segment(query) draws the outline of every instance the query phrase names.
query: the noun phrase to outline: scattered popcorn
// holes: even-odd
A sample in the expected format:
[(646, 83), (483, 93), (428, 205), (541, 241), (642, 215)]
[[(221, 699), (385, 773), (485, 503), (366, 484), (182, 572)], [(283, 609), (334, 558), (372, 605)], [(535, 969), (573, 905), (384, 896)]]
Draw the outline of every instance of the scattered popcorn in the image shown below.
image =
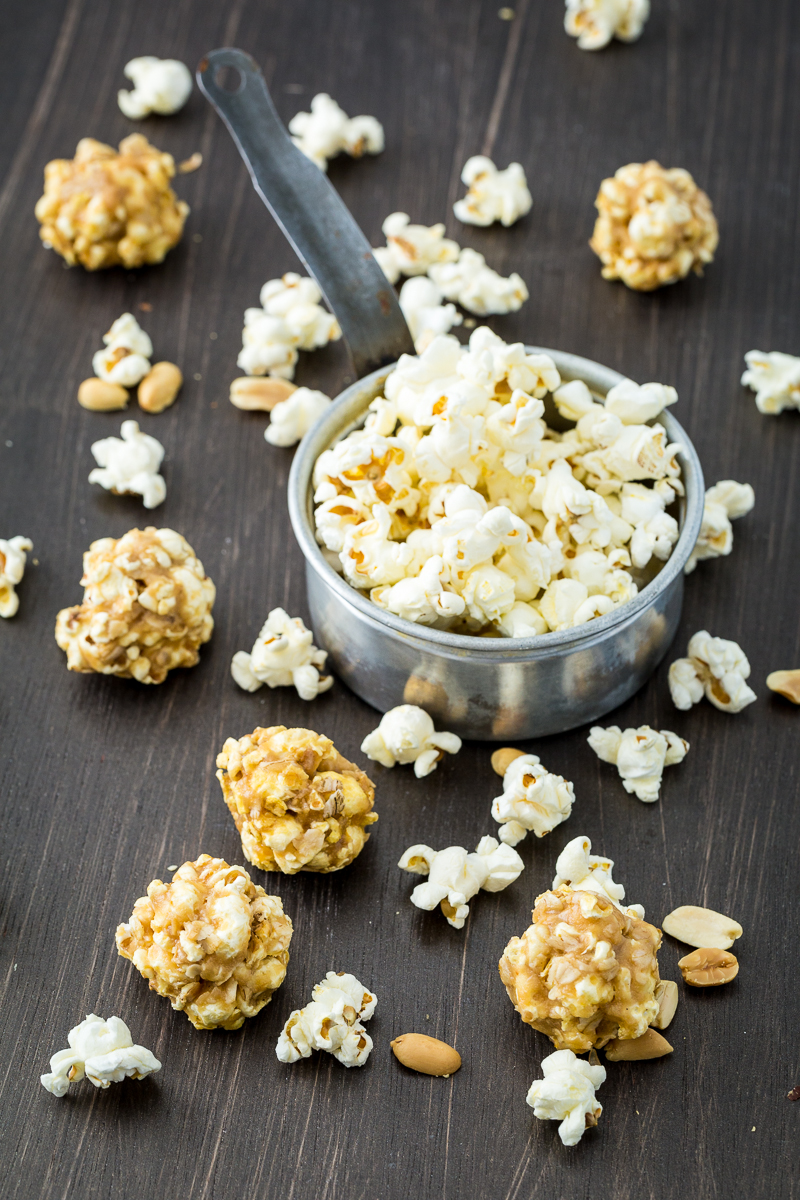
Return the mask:
[(751, 672), (750, 664), (740, 646), (735, 642), (712, 636), (705, 630), (696, 633), (689, 642), (687, 658), (677, 660), (670, 665), (668, 677), (670, 692), (676, 707), (686, 712), (704, 696), (722, 712), (738, 713), (758, 698), (746, 682)]
[(301, 440), (317, 420), (325, 413), (332, 403), (331, 398), (321, 392), (300, 386), (287, 399), (280, 402), (271, 410), (270, 423), (265, 430), (264, 437), (270, 444), (281, 447), (293, 446)]
[(619, 168), (614, 176), (603, 180), (595, 203), (599, 213), (590, 245), (603, 263), (602, 277), (609, 280), (620, 279), (631, 289), (647, 291), (682, 279), (692, 270), (701, 275), (704, 264), (712, 262), (718, 242), (718, 228), (708, 196), (698, 188), (689, 172), (680, 168), (664, 169), (657, 161), (635, 163)]
[(482, 889), (492, 893), (503, 890), (518, 878), (524, 867), (523, 861), (517, 852), (507, 845), (501, 845), (495, 838), (484, 836), (472, 854), (460, 847), (453, 846), (438, 852), (423, 844), (414, 845), (405, 851), (398, 864), (400, 868), (415, 874), (428, 875), (428, 881), (415, 887), (410, 898), (415, 907), (431, 912), (438, 904), (450, 925), (457, 929), (462, 929), (469, 914), (468, 901)]
[(383, 223), (382, 230), (387, 240), (387, 246), (373, 249), (374, 256), (390, 283), (396, 283), (402, 275), (411, 276), (424, 275), (436, 264), (453, 262), (458, 259), (460, 250), (456, 242), (444, 237), (445, 227), (441, 222), (430, 227), (410, 224), (409, 214), (397, 212), (389, 215)]
[(399, 296), (399, 304), (408, 325), (418, 353), (422, 353), (436, 336), (448, 333), (451, 328), (462, 323), (463, 317), (457, 311), (454, 304), (442, 305), (443, 294), (433, 280), (422, 276), (406, 279), (401, 289)]
[(537, 897), (530, 928), (509, 942), (499, 963), (500, 975), (513, 1004), (524, 1022), (548, 1036), (558, 1050), (569, 1049), (578, 1054), (604, 1045), (612, 1039), (626, 1040), (640, 1037), (658, 1017), (659, 1003), (655, 996), (659, 978), (656, 954), (661, 942), (661, 931), (643, 921), (642, 906), (621, 907), (625, 889), (611, 879), (612, 861), (591, 855), (591, 841), (583, 836), (570, 842), (559, 857), (552, 889)]
[(527, 287), (517, 272), (505, 279), (487, 265), (483, 255), (469, 248), (463, 248), (456, 261), (434, 264), (429, 269), (430, 277), (440, 289), (444, 297), (458, 303), (469, 311), (478, 315), (506, 314), (518, 310), (529, 295)]
[(301, 699), (311, 700), (332, 686), (334, 677), (321, 675), (328, 653), (313, 646), (313, 633), (305, 627), (301, 618), (291, 618), (283, 608), (275, 608), (269, 613), (250, 654), (239, 650), (232, 659), (231, 672), (236, 684), (250, 692), (256, 691), (265, 683), (271, 688), (294, 685)]
[(124, 313), (112, 325), (103, 338), (106, 349), (98, 351), (93, 357), (92, 366), (96, 376), (104, 381), (130, 387), (139, 383), (151, 369), (150, 359), (153, 353), (151, 338), (141, 328), (132, 313)]
[(119, 955), (130, 960), (156, 993), (169, 999), (173, 1009), (185, 1012), (195, 1029), (239, 1029), (246, 1018), (258, 1015), (285, 978), (293, 927), (279, 897), (269, 895), (240, 867), (203, 853), (196, 861), (184, 863), (175, 873), (170, 884), (154, 879), (147, 888), (147, 895), (137, 900), (128, 924), (120, 924), (115, 932)]
[(577, 1058), (570, 1049), (553, 1052), (542, 1061), (541, 1067), (544, 1078), (533, 1082), (525, 1100), (534, 1110), (534, 1115), (541, 1120), (560, 1120), (559, 1135), (564, 1146), (572, 1146), (578, 1143), (586, 1129), (596, 1126), (603, 1109), (595, 1097), (595, 1090), (606, 1080), (606, 1069), (600, 1064), (595, 1065)]
[(559, 775), (552, 774), (545, 769), (537, 755), (527, 754), (513, 759), (503, 775), (503, 794), (492, 801), (492, 817), (501, 824), (499, 836), (502, 842), (515, 847), (531, 830), (540, 839), (570, 816), (575, 798), (573, 784)]
[(137, 494), (142, 496), (144, 507), (150, 509), (155, 508), (163, 502), (166, 496), (165, 481), (158, 471), (164, 456), (164, 448), (158, 440), (141, 432), (137, 420), (125, 420), (121, 427), (121, 438), (109, 437), (93, 443), (90, 449), (99, 466), (92, 470), (88, 478), (90, 483), (96, 483), (118, 495)]
[(377, 154), (383, 151), (385, 142), (383, 126), (373, 116), (358, 116), (351, 119), (327, 93), (319, 93), (311, 100), (311, 113), (299, 112), (290, 121), (288, 127), (295, 145), (322, 170), (326, 172), (328, 160), (343, 152), (357, 159), (366, 153)]
[(706, 490), (702, 523), (697, 541), (685, 567), (685, 574), (692, 573), (699, 561), (729, 555), (733, 547), (733, 535), (731, 521), (747, 514), (754, 506), (754, 490), (749, 484), (740, 484), (732, 480), (723, 480)]
[(769, 415), (779, 414), (787, 409), (800, 408), (800, 358), (779, 352), (765, 353), (754, 349), (745, 355), (747, 370), (742, 374), (741, 383), (756, 392), (756, 406), (761, 413)]
[(338, 753), (330, 739), (307, 729), (278, 727), (256, 728), (253, 733), (238, 740), (229, 737), (217, 758), (217, 777), (241, 838), (243, 850), (249, 862), (263, 870), (294, 874), (301, 870), (328, 872), (346, 867), (358, 856), (368, 839), (367, 827), (379, 818), (373, 811), (374, 785), (358, 767)]
[(41, 226), (40, 237), (46, 248), (53, 248), (70, 266), (79, 263), (90, 271), (120, 264), (128, 269), (161, 262), (169, 250), (179, 243), (190, 207), (176, 196), (169, 184), (176, 171), (173, 157), (154, 148), (142, 134), (133, 134), (121, 141), (118, 151), (92, 138), (83, 138), (78, 144), (74, 160), (53, 160), (45, 166), (45, 191), (34, 209)]
[(519, 163), (513, 162), (504, 170), (499, 170), (490, 158), (478, 155), (468, 159), (462, 171), (461, 178), (468, 188), (467, 194), (454, 204), (454, 213), (457, 219), (467, 224), (479, 226), (487, 226), (498, 220), (507, 227), (529, 212), (532, 206), (532, 198), (527, 186), (525, 172)]
[(81, 1082), (86, 1076), (95, 1087), (108, 1088), (112, 1082), (119, 1082), (128, 1077), (141, 1079), (161, 1069), (161, 1063), (144, 1046), (134, 1045), (127, 1025), (118, 1017), (113, 1016), (106, 1020), (89, 1013), (86, 1019), (69, 1031), (68, 1038), (69, 1048), (56, 1053), (50, 1060), (50, 1072), (40, 1077), (42, 1085), (55, 1096), (62, 1097), (66, 1094), (70, 1084)]
[(289, 271), (281, 278), (268, 281), (261, 290), (260, 299), (262, 307), (246, 309), (244, 314), (243, 347), (236, 364), (249, 375), (266, 375), (289, 380), (293, 378), (299, 350), (312, 351), (342, 337), (337, 320), (320, 305), (322, 294), (314, 280)]
[(141, 119), (152, 113), (167, 115), (177, 112), (184, 106), (192, 90), (192, 76), (185, 64), (175, 59), (160, 59), (150, 55), (129, 60), (124, 69), (124, 74), (134, 84), (133, 91), (119, 90), (117, 98), (120, 109), (126, 117), (136, 120)]
[(216, 589), (183, 536), (168, 528), (158, 530), (151, 526), (144, 530), (132, 529), (120, 539), (106, 538), (93, 542), (84, 556), (81, 585), (86, 589), (83, 604), (59, 611), (56, 623), (56, 642), (67, 654), (68, 669), (84, 673), (97, 672), (154, 684), (162, 683), (170, 669), (193, 666), (199, 661), (198, 647), (210, 639), (214, 624), (211, 613)]
[(625, 790), (645, 802), (653, 802), (658, 799), (664, 767), (682, 762), (690, 748), (688, 742), (667, 730), (659, 732), (646, 725), (636, 728), (630, 728), (623, 731), (615, 725), (605, 729), (598, 726), (592, 727), (587, 742), (602, 761), (616, 765)]
[[(669, 557), (680, 533), (676, 519), (665, 510), (683, 493), (678, 453), (661, 424), (646, 424), (678, 399), (673, 387), (622, 381), (601, 404), (579, 380), (564, 384), (550, 356), (528, 353), (522, 344), (508, 345), (488, 329), (480, 326), (463, 348), (452, 335), (434, 336), (419, 356), (403, 356), (369, 409), (365, 424), (321, 454), (314, 467), (316, 536), (334, 567), (381, 608), (414, 622), (460, 633), (528, 637), (579, 626), (636, 597), (642, 576), (630, 574)], [(573, 427), (560, 434), (545, 425), (543, 400), (549, 391)]]
[(578, 46), (585, 50), (597, 50), (603, 48), (615, 37), (626, 42), (632, 42), (638, 39), (650, 14), (650, 0), (566, 0), (565, 27), (568, 34), (578, 39)]
[(19, 607), (19, 599), (15, 589), (23, 577), (26, 564), (26, 551), (33, 550), (33, 543), (26, 537), (16, 536), (8, 540), (0, 539), (0, 617), (9, 618), (15, 615)]
[(390, 768), (398, 763), (403, 764), (414, 763), (414, 773), (417, 778), (422, 778), (433, 772), (445, 753), (456, 754), (461, 749), (462, 741), (457, 735), (447, 732), (436, 733), (433, 721), (422, 708), (405, 703), (390, 710), (384, 714), (378, 727), (365, 738), (361, 745), (361, 750), (370, 759)]
[(277, 1044), (276, 1053), (280, 1062), (293, 1063), (302, 1058), (308, 1058), (315, 1049), (327, 1051), (346, 1067), (363, 1066), (374, 1045), (363, 1024), (371, 1018), (377, 1005), (377, 996), (370, 992), (351, 974), (328, 971), (324, 980), (314, 987), (312, 1001), (302, 1009), (293, 1011), (285, 1024)]

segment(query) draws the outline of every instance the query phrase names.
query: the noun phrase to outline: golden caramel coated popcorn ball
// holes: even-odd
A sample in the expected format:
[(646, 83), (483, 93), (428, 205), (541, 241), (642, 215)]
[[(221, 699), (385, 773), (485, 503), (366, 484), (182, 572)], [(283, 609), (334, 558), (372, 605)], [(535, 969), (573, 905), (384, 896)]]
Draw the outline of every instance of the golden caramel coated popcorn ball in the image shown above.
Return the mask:
[(210, 639), (214, 624), (211, 612), (215, 597), (215, 587), (187, 541), (172, 529), (133, 529), (119, 539), (106, 538), (95, 541), (84, 555), (82, 585), (85, 589), (83, 604), (60, 610), (56, 623), (56, 642), (67, 654), (68, 669), (84, 673), (95, 672), (133, 679), (150, 684), (162, 683), (172, 668), (194, 666), (199, 660), (198, 647)]
[(268, 895), (263, 888), (253, 883), (244, 869), (203, 853), (195, 862), (185, 862), (175, 873), (169, 885), (157, 879), (149, 884), (146, 896), (137, 899), (129, 922), (118, 926), (115, 939), (120, 955), (130, 960), (157, 993), (168, 998), (174, 1010), (183, 1011), (196, 1029), (238, 1029), (247, 1017), (255, 1016), (269, 1001), (285, 977), (293, 928), (279, 897)]
[(612, 1039), (625, 1040), (640, 1037), (658, 1016), (659, 1005), (654, 992), (660, 980), (656, 955), (662, 939), (660, 931), (595, 893), (561, 887), (538, 896), (529, 929), (509, 942), (499, 963), (501, 978), (521, 1019), (549, 1037), (557, 1049), (569, 1049), (578, 1054), (603, 1046)]
[(238, 740), (229, 737), (217, 759), (217, 776), (240, 835), (246, 859), (263, 870), (293, 874), (301, 870), (328, 872), (346, 867), (358, 856), (369, 836), (366, 827), (379, 819), (373, 811), (374, 785), (362, 770), (339, 754), (330, 739), (307, 729), (279, 727), (256, 728), (253, 733)]
[(693, 270), (700, 276), (704, 264), (712, 262), (718, 242), (718, 228), (709, 198), (696, 184), (689, 172), (679, 168), (665, 169), (654, 160), (644, 164), (630, 164), (617, 170), (614, 176), (603, 181), (595, 203), (599, 213), (590, 245), (603, 263), (602, 274), (605, 279), (620, 279), (631, 289), (646, 291), (681, 280)]
[(174, 157), (153, 147), (142, 134), (133, 134), (121, 141), (118, 151), (92, 138), (81, 138), (73, 160), (54, 159), (45, 166), (45, 189), (34, 210), (41, 225), (40, 236), (46, 247), (54, 249), (70, 266), (79, 263), (90, 271), (121, 264), (128, 268), (160, 263), (181, 237), (189, 206), (177, 198), (169, 183), (175, 173)]

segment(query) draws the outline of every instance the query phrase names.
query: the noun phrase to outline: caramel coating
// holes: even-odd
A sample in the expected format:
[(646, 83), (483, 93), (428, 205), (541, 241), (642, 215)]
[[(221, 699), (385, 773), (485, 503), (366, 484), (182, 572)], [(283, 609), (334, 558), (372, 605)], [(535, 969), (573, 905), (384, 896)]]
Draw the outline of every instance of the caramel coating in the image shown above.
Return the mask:
[(174, 1010), (183, 1011), (196, 1029), (238, 1029), (247, 1017), (255, 1016), (268, 1002), (285, 977), (293, 924), (283, 910), (281, 898), (268, 895), (263, 888), (253, 883), (245, 869), (204, 854), (195, 861), (182, 864), (169, 884), (157, 879), (149, 884), (146, 896), (137, 899), (129, 923), (117, 926), (116, 943), (120, 955), (130, 960), (158, 994), (168, 998)]
[(654, 993), (660, 979), (656, 954), (661, 942), (660, 930), (620, 909), (593, 892), (573, 891), (563, 886), (538, 896), (529, 929), (509, 942), (499, 963), (500, 976), (522, 1020), (548, 1036), (556, 1047), (579, 1053), (603, 1046), (612, 1039), (623, 1040), (639, 1038), (656, 1018), (660, 1007)]
[(69, 265), (82, 264), (88, 271), (120, 265), (131, 268), (160, 262), (181, 237), (189, 206), (177, 198), (169, 183), (176, 171), (172, 156), (153, 147), (142, 134), (134, 134), (120, 141), (119, 151), (92, 138), (81, 138), (73, 160), (54, 160), (45, 165), (44, 193), (35, 206), (35, 214), (41, 225), (40, 236), (45, 245), (54, 249)]
[(229, 737), (217, 758), (217, 777), (241, 837), (243, 850), (248, 861), (264, 870), (293, 874), (301, 870), (328, 872), (346, 867), (359, 855), (369, 835), (365, 828), (379, 818), (373, 811), (374, 785), (362, 770), (339, 754), (330, 739), (307, 729), (279, 727), (256, 728), (253, 733), (238, 740)]

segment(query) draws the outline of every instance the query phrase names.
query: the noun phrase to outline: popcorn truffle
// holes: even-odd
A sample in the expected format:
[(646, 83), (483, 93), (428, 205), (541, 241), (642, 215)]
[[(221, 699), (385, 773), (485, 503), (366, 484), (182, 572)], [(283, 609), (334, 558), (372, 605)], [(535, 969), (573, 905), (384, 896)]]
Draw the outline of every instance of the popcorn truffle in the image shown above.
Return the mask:
[(173, 157), (152, 146), (142, 134), (134, 134), (122, 140), (118, 151), (92, 138), (80, 139), (73, 160), (52, 160), (45, 168), (45, 190), (34, 211), (41, 225), (40, 236), (46, 248), (53, 248), (70, 266), (79, 263), (90, 271), (122, 264), (126, 269), (161, 262), (181, 237), (190, 206), (176, 196), (169, 184), (176, 171)]
[(358, 856), (369, 836), (366, 827), (379, 819), (373, 811), (374, 786), (367, 776), (338, 752), (329, 738), (307, 729), (277, 726), (257, 729), (241, 739), (228, 738), (217, 758), (217, 778), (242, 840), (245, 858), (260, 869), (293, 874), (301, 870), (328, 872), (346, 867)]
[(210, 639), (214, 623), (211, 613), (216, 590), (190, 545), (176, 531), (149, 526), (144, 530), (132, 529), (120, 539), (106, 538), (95, 541), (84, 555), (82, 585), (86, 589), (83, 603), (60, 611), (56, 623), (56, 642), (67, 654), (68, 669), (84, 673), (97, 672), (154, 684), (162, 683), (172, 668), (193, 666), (199, 661), (198, 647)]
[(129, 959), (149, 983), (150, 989), (169, 999), (174, 1010), (184, 1011), (195, 1029), (238, 1029), (247, 1018), (258, 1014), (285, 979), (293, 923), (284, 912), (281, 900), (254, 883), (244, 869), (203, 853), (195, 862), (186, 862), (176, 871), (169, 885), (156, 878), (147, 888), (147, 895), (136, 900), (130, 922), (117, 926), (116, 943), (120, 955)]

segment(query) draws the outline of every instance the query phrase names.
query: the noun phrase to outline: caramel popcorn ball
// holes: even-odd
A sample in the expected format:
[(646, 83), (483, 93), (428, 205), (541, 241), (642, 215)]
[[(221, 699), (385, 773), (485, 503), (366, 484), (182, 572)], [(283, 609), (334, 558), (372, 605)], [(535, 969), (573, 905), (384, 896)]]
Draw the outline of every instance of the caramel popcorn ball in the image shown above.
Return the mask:
[(379, 818), (373, 811), (374, 785), (363, 772), (337, 752), (329, 738), (307, 729), (278, 726), (257, 729), (239, 740), (229, 737), (217, 759), (217, 777), (242, 840), (243, 852), (250, 863), (264, 870), (293, 874), (301, 870), (328, 872), (346, 867), (359, 855), (369, 835), (365, 828)]
[(659, 1007), (654, 992), (660, 980), (656, 954), (662, 940), (660, 931), (594, 891), (573, 890), (562, 885), (537, 897), (531, 924), (522, 936), (510, 940), (499, 963), (500, 976), (521, 1019), (549, 1037), (557, 1049), (569, 1049), (578, 1054), (603, 1046), (609, 1041), (639, 1038), (657, 1016)]
[(90, 271), (122, 264), (126, 269), (160, 262), (181, 237), (189, 206), (177, 198), (169, 183), (175, 172), (174, 158), (152, 146), (142, 134), (134, 134), (120, 141), (119, 151), (92, 138), (81, 138), (73, 160), (55, 159), (45, 166), (45, 189), (34, 210), (41, 227), (40, 236), (46, 248), (52, 248), (71, 265), (79, 263)]
[(590, 245), (603, 263), (602, 274), (606, 280), (620, 279), (631, 289), (646, 291), (683, 279), (692, 269), (700, 276), (704, 264), (712, 262), (718, 242), (718, 229), (709, 198), (696, 184), (689, 172), (681, 168), (666, 169), (654, 160), (644, 164), (634, 163), (619, 168), (613, 177), (603, 180), (595, 203), (599, 213)]
[(133, 679), (150, 684), (162, 683), (171, 669), (194, 666), (199, 660), (198, 647), (210, 639), (214, 624), (211, 613), (216, 589), (188, 542), (176, 531), (148, 526), (145, 530), (132, 529), (120, 539), (104, 538), (92, 543), (83, 560), (84, 573), (80, 583), (86, 588), (83, 603), (60, 611), (56, 621), (56, 642), (67, 654), (68, 669), (84, 673), (95, 672)]
[(195, 1029), (238, 1029), (247, 1017), (258, 1015), (285, 978), (293, 927), (279, 897), (268, 895), (263, 888), (253, 883), (243, 868), (203, 853), (195, 862), (185, 862), (175, 873), (169, 885), (157, 879), (149, 884), (146, 896), (137, 899), (129, 923), (117, 926), (116, 943), (120, 955), (130, 960), (158, 994), (167, 997), (176, 1011), (184, 1011)]

